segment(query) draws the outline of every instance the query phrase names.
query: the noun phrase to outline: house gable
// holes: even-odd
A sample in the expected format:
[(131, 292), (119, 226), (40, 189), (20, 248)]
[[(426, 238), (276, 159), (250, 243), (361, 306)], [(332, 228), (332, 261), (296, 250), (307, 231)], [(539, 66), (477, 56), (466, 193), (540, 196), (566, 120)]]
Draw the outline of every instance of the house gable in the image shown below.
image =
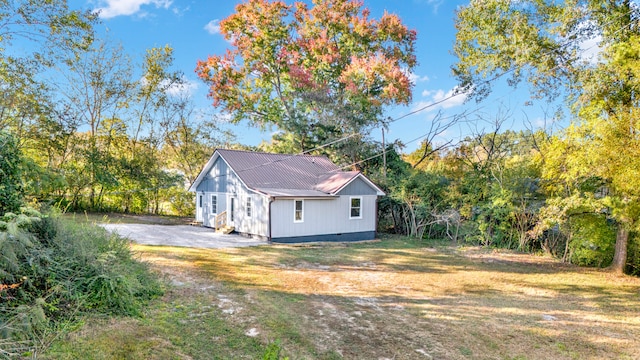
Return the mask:
[(345, 186), (340, 189), (337, 193), (337, 195), (348, 195), (352, 196), (365, 195), (378, 195), (378, 189), (375, 189), (361, 177), (357, 177)]
[(195, 191), (200, 192), (208, 192), (223, 193), (227, 192), (227, 183), (226, 175), (227, 177), (228, 166), (224, 160), (219, 157), (217, 158), (210, 167), (209, 171), (204, 174), (199, 183), (195, 184)]

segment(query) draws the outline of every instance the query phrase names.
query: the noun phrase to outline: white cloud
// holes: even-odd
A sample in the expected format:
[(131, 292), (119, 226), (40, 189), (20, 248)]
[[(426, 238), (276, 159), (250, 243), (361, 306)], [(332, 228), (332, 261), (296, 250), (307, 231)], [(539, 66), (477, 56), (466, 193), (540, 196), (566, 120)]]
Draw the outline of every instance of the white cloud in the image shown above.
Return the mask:
[(433, 8), (433, 12), (437, 14), (440, 6), (444, 3), (444, 0), (414, 0), (417, 1), (419, 3), (426, 3), (427, 5), (431, 5)]
[[(176, 83), (170, 83), (171, 80), (168, 79), (162, 80), (159, 86), (163, 88), (165, 93), (171, 96), (176, 97), (191, 97), (197, 90), (199, 86), (199, 82), (194, 81), (190, 80), (183, 76), (180, 82)], [(139, 81), (142, 86), (148, 85), (148, 83), (145, 77), (142, 77)]]
[(107, 19), (122, 15), (127, 16), (136, 14), (140, 12), (143, 5), (153, 5), (157, 8), (169, 9), (173, 1), (171, 0), (105, 0), (100, 3), (105, 5), (96, 9), (96, 10), (100, 12), (100, 18)]
[(580, 58), (585, 61), (592, 64), (597, 64), (600, 58), (600, 55), (602, 51), (602, 47), (599, 45), (602, 40), (602, 36), (598, 35), (598, 36), (586, 40), (579, 44), (581, 53)]
[(414, 73), (410, 73), (409, 76), (410, 81), (415, 84), (416, 84), (419, 82), (424, 82), (429, 81), (429, 77), (427, 76), (420, 76)]
[(185, 15), (184, 14), (190, 11), (190, 6), (187, 6), (183, 8), (180, 8), (176, 6), (172, 8), (172, 12), (177, 16), (181, 17)]
[(424, 90), (422, 93), (422, 97), (427, 99), (414, 104), (411, 111), (430, 111), (440, 109), (447, 109), (463, 105), (468, 96), (464, 93), (457, 93), (458, 89), (459, 88), (455, 87), (447, 92), (441, 89), (435, 90)]
[(219, 24), (220, 20), (218, 19), (214, 19), (205, 25), (204, 29), (209, 33), (213, 35), (214, 34), (219, 34), (220, 32), (220, 26)]
[(166, 93), (171, 96), (178, 97), (191, 97), (195, 93), (199, 86), (199, 83), (185, 78), (183, 78), (182, 83), (178, 84), (173, 84), (167, 88)]
[(445, 93), (443, 90), (439, 90), (433, 95), (433, 99), (435, 103), (436, 103), (444, 109), (460, 106), (465, 102), (467, 98), (467, 94), (463, 93), (459, 93), (457, 87), (452, 89)]
[(429, 77), (427, 76), (421, 76), (413, 72), (410, 72), (407, 68), (403, 68), (402, 70), (406, 75), (409, 79), (412, 84), (417, 84), (418, 82), (422, 82), (429, 81)]

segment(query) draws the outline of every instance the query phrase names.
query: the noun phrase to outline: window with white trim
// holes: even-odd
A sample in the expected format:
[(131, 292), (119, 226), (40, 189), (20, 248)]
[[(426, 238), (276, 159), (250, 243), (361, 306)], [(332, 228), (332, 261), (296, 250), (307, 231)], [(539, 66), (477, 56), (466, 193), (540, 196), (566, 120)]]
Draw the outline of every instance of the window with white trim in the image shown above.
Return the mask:
[(202, 208), (203, 206), (203, 195), (199, 195), (199, 208)]
[(304, 200), (294, 200), (294, 222), (303, 222), (304, 218)]
[(362, 197), (350, 197), (350, 219), (361, 219), (362, 217)]
[(252, 201), (251, 197), (247, 197), (246, 200), (246, 216), (247, 218), (251, 218), (252, 216)]
[(211, 202), (210, 204), (211, 214), (217, 214), (217, 195), (211, 195)]

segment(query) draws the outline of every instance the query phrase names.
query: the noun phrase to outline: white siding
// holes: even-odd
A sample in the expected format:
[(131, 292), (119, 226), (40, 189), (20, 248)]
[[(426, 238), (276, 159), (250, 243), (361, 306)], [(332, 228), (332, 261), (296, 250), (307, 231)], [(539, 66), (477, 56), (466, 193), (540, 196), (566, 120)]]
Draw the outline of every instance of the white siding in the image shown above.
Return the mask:
[[(235, 204), (234, 225), (237, 232), (265, 237), (268, 237), (268, 198), (263, 195), (248, 190), (242, 183), (235, 173), (231, 170), (226, 178), (228, 179), (227, 188), (229, 190), (228, 197), (235, 197)], [(246, 198), (250, 196), (252, 203), (252, 213), (250, 218), (246, 216)], [(230, 212), (229, 202), (227, 202), (225, 209)], [(227, 218), (230, 219), (230, 213)]]
[(358, 177), (349, 184), (339, 192), (339, 195), (376, 195), (377, 191), (368, 184), (361, 178)]
[(362, 219), (350, 219), (350, 196), (344, 196), (328, 199), (304, 199), (304, 222), (294, 222), (294, 199), (278, 199), (272, 203), (272, 238), (320, 235), (372, 231), (376, 231), (376, 207), (377, 195), (363, 195), (362, 200)]
[(223, 193), (227, 191), (227, 182), (226, 175), (228, 171), (228, 167), (222, 158), (218, 158), (214, 163), (209, 171), (201, 182), (197, 185), (196, 192)]
[[(198, 203), (200, 195), (203, 195), (202, 220), (203, 226), (211, 227), (215, 227), (215, 216), (226, 209), (226, 193), (214, 192), (198, 192), (196, 195), (196, 200)], [(211, 213), (211, 195), (217, 195), (217, 209), (216, 213)]]

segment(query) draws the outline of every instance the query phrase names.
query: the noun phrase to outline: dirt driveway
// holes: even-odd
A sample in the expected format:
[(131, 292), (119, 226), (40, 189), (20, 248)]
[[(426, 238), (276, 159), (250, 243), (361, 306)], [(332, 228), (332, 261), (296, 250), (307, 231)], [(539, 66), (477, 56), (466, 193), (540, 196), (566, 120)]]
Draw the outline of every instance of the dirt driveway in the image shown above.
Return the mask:
[(139, 244), (148, 245), (154, 245), (177, 246), (197, 248), (229, 248), (264, 245), (269, 243), (266, 241), (249, 238), (234, 234), (218, 234), (213, 229), (202, 227), (187, 225), (177, 225), (171, 226), (167, 225), (143, 224), (102, 224), (107, 230), (115, 232), (124, 237), (126, 237)]

